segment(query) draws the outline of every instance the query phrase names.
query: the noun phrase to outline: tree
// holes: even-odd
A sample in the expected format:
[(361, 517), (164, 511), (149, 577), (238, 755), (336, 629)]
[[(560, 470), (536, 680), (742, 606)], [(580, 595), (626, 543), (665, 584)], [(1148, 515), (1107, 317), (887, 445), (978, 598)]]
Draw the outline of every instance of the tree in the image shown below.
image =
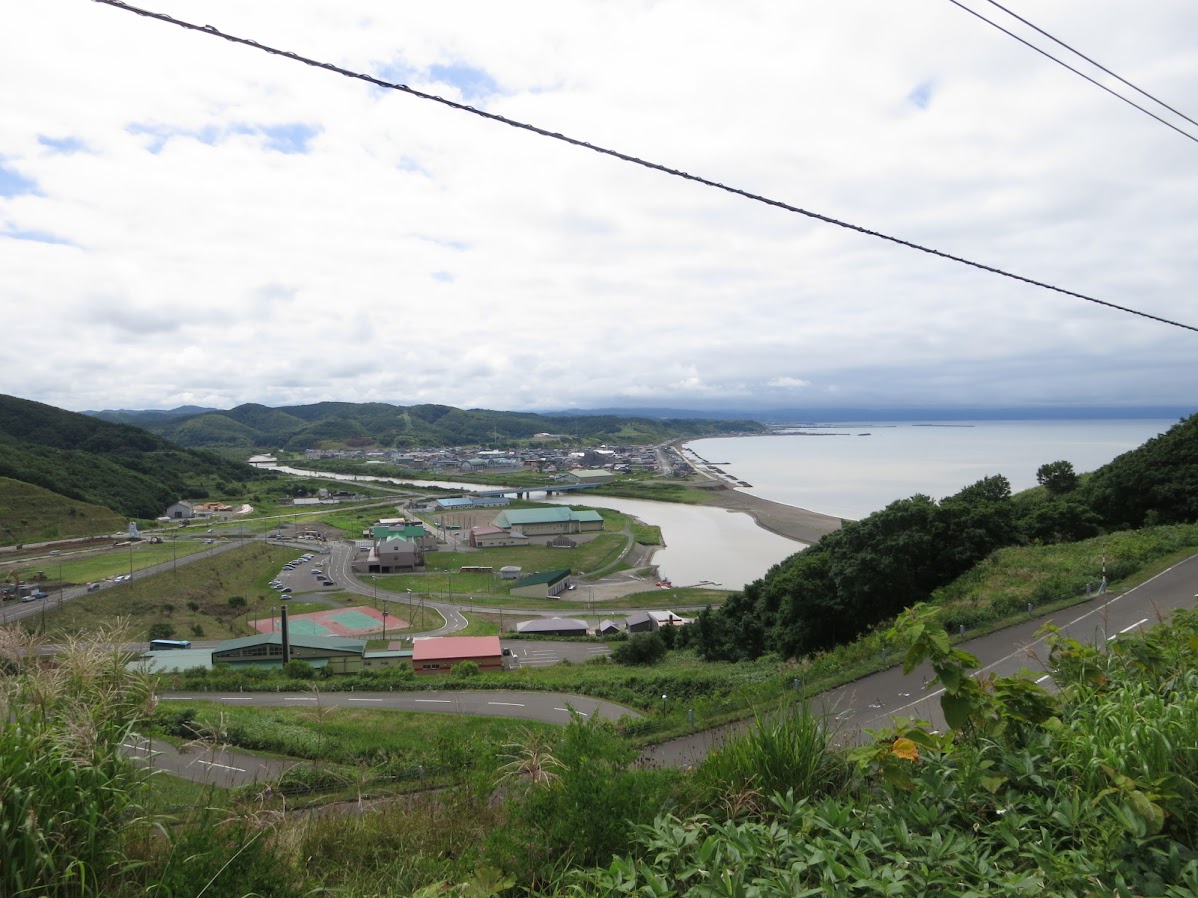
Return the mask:
[(656, 632), (634, 634), (628, 641), (617, 646), (612, 653), (613, 660), (620, 664), (631, 665), (651, 665), (661, 660), (667, 653), (666, 645), (661, 635)]
[(1072, 491), (1077, 487), (1078, 477), (1070, 461), (1060, 460), (1040, 466), (1036, 473), (1037, 482), (1044, 487), (1054, 496), (1059, 496)]
[(164, 639), (172, 639), (174, 636), (174, 629), (170, 624), (161, 622), (150, 625), (148, 633), (149, 640)]

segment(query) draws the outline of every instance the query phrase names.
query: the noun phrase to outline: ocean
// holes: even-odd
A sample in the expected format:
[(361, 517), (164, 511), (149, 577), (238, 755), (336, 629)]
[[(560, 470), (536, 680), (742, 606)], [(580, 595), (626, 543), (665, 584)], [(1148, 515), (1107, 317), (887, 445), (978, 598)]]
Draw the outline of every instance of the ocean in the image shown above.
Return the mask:
[(1049, 461), (1068, 460), (1079, 473), (1093, 470), (1170, 428), (1177, 420), (1139, 420), (927, 422), (873, 422), (795, 427), (775, 435), (704, 439), (688, 443), (683, 453), (701, 468), (716, 467), (726, 478), (751, 484), (738, 488), (751, 495), (840, 517), (859, 519), (899, 499), (922, 493), (940, 500), (988, 475), (1006, 475), (1014, 492), (1036, 486), (1035, 471)]

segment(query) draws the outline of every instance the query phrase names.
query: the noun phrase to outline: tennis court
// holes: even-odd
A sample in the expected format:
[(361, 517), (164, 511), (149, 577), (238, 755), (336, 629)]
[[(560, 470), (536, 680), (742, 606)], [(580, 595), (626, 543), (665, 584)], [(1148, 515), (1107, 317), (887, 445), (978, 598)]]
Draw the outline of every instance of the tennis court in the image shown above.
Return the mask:
[[(374, 634), (383, 630), (384, 620), (382, 613), (375, 608), (362, 608), (340, 609), (293, 615), (288, 616), (290, 634), (300, 636), (358, 636)], [(281, 626), (280, 617), (267, 618), (251, 621), (251, 625), (259, 632), (269, 632)], [(409, 622), (392, 614), (387, 614), (386, 623), (388, 630), (399, 630), (409, 626)]]

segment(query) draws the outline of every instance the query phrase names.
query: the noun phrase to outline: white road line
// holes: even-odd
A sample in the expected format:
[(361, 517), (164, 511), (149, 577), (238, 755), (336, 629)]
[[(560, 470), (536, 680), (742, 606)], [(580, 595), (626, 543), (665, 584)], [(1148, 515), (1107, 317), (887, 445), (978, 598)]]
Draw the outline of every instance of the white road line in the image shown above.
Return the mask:
[(418, 703), (452, 703), (452, 700), (441, 700), (419, 699), (413, 700)]
[(1127, 632), (1143, 625), (1143, 624), (1148, 622), (1149, 618), (1144, 618), (1139, 621), (1120, 630), (1119, 633), (1127, 633)]
[(501, 706), (524, 707), (526, 706), (520, 703), (500, 702), (487, 702), (488, 705)]
[(197, 763), (202, 764), (209, 767), (213, 767), (240, 772), (247, 772), (244, 768), (235, 767), (218, 763), (205, 761), (201, 759), (197, 759)]
[(1034, 681), (1038, 684), (1051, 679), (1051, 675), (1047, 674)]
[(316, 697), (293, 697), (289, 696), (284, 698), (285, 701), (317, 701)]
[(221, 698), (222, 701), (252, 701), (254, 697), (248, 696), (226, 696)]
[(353, 702), (379, 702), (384, 701), (380, 698), (354, 698), (352, 697), (347, 700)]

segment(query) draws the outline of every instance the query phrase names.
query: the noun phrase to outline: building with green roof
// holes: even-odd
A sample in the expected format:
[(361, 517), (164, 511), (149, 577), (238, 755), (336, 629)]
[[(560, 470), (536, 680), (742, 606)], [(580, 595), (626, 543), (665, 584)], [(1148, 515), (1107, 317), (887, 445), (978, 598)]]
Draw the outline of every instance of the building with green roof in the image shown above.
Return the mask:
[(604, 522), (600, 513), (592, 509), (575, 510), (564, 506), (553, 506), (544, 508), (505, 510), (493, 520), (494, 525), (505, 530), (522, 533), (527, 536), (546, 535), (600, 531), (604, 530)]

